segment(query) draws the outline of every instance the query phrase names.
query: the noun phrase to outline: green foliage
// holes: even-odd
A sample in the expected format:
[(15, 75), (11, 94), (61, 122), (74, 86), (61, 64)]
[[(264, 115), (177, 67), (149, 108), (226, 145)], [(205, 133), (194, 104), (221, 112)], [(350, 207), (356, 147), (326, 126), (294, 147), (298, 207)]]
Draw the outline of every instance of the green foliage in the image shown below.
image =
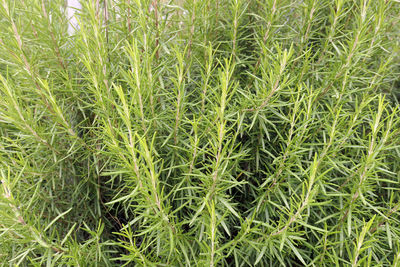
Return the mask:
[(0, 266), (355, 266), (400, 266), (400, 117), (399, 104), (400, 86), (399, 21), (400, 5), (398, 0), (187, 0), (183, 1), (123, 0), (82, 1), (82, 10), (77, 15), (80, 27), (71, 37), (66, 34), (68, 25), (64, 0), (0, 0)]

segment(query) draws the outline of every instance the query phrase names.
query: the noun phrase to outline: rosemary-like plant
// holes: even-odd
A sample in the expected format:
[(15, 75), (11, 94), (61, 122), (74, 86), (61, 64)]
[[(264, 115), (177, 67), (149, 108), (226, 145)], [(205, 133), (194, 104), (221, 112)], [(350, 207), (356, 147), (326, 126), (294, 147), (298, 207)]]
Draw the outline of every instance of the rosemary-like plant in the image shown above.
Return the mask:
[[(72, 13), (66, 0), (0, 0), (0, 266), (400, 266), (400, 52), (400, 4), (398, 0), (114, 0), (81, 1), (81, 9)], [(71, 13), (79, 24), (70, 25)]]

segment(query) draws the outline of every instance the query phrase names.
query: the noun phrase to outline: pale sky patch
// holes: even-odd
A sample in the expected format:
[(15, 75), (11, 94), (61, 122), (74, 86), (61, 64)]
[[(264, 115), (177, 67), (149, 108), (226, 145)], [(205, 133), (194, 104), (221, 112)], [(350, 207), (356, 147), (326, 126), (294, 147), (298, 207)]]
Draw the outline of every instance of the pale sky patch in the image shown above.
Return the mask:
[(76, 16), (75, 15), (82, 7), (80, 1), (81, 0), (67, 0), (67, 17), (69, 22), (68, 27), (68, 33), (70, 36), (74, 34), (77, 29), (79, 29), (79, 27)]

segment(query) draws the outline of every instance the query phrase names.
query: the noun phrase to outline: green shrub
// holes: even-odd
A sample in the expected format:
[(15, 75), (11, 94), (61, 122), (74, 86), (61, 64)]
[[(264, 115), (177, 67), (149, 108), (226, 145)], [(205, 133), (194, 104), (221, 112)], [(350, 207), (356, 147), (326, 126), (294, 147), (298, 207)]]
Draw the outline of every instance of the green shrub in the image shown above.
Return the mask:
[(64, 0), (0, 0), (0, 266), (236, 266), (398, 266), (400, 262), (400, 115), (398, 99), (400, 94), (399, 16), (400, 4), (395, 0), (190, 0), (183, 1), (133, 0), (84, 1), (78, 17), (79, 29), (69, 37)]

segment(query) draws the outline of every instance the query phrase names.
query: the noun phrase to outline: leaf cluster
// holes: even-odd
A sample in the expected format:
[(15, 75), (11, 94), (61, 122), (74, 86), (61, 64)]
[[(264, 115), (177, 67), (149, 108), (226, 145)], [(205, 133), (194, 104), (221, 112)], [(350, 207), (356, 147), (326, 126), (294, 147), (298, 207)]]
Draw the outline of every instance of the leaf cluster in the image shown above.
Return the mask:
[(76, 14), (79, 25), (73, 35), (66, 35), (68, 23), (65, 0), (0, 0), (0, 266), (398, 266), (400, 262), (400, 100), (399, 2), (395, 0), (231, 0), (123, 0), (81, 1), (83, 7)]

